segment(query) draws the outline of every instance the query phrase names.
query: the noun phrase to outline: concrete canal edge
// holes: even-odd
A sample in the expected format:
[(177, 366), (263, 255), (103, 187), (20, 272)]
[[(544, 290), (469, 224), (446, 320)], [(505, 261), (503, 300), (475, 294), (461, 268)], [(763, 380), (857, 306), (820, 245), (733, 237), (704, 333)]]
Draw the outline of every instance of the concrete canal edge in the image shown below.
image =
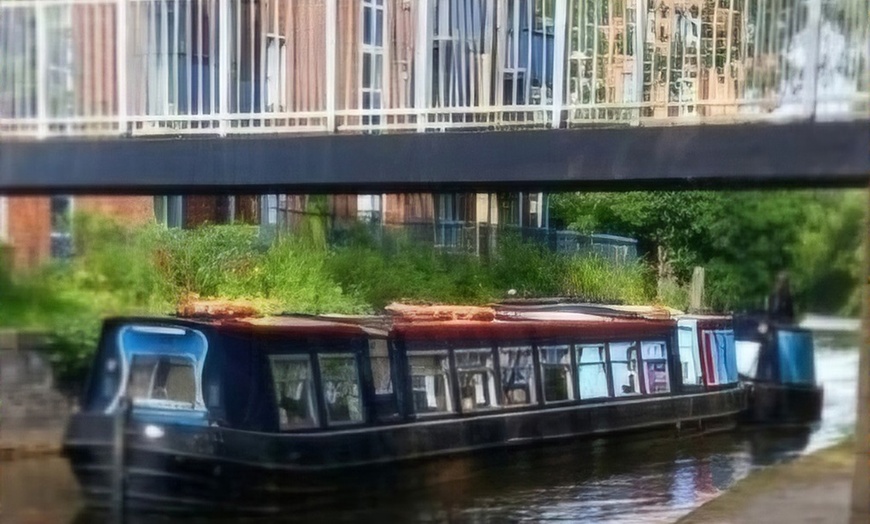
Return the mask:
[(0, 462), (38, 456), (55, 455), (60, 452), (62, 435), (74, 403), (56, 388), (51, 364), (44, 351), (45, 337), (40, 332), (5, 329), (0, 329)]
[(811, 522), (818, 524), (841, 524), (849, 521), (852, 479), (855, 463), (855, 439), (849, 438), (834, 446), (800, 458), (792, 462), (763, 469), (736, 483), (731, 489), (680, 519), (677, 524), (718, 524), (752, 522), (784, 523)]

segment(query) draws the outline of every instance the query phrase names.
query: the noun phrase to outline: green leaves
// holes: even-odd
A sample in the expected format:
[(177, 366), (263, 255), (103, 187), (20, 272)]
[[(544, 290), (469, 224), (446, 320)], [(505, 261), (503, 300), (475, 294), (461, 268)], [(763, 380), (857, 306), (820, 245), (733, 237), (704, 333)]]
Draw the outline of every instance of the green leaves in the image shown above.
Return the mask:
[[(624, 235), (636, 238), (647, 262), (658, 270), (658, 278), (663, 281), (675, 278), (677, 284), (686, 285), (695, 264), (707, 267), (707, 300), (709, 306), (721, 310), (761, 306), (778, 271), (786, 269), (792, 273), (793, 289), (802, 308), (823, 312), (854, 312), (858, 301), (854, 298), (861, 273), (861, 250), (866, 203), (863, 192), (823, 191), (752, 191), (730, 192), (685, 191), (681, 192), (647, 192), (564, 194), (553, 198), (553, 210), (557, 217), (577, 231)], [(681, 300), (674, 288), (666, 293), (674, 298), (658, 297), (664, 301)]]

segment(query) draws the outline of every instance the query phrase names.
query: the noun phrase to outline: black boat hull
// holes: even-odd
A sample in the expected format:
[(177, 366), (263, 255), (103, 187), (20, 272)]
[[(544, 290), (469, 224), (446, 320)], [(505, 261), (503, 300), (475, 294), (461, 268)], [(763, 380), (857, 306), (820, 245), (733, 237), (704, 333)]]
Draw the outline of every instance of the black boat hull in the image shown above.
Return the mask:
[(817, 423), (821, 420), (824, 396), (823, 388), (816, 386), (809, 386), (787, 385), (768, 383), (755, 383), (751, 386), (749, 408), (745, 415), (745, 421), (754, 424), (793, 424), (797, 425)]
[(72, 418), (63, 447), (90, 507), (107, 508), (118, 502), (112, 496), (118, 473), (123, 473), (124, 507), (131, 511), (267, 512), (314, 501), (317, 497), (355, 486), (376, 487), (380, 477), (402, 465), (425, 463), (442, 456), (575, 439), (594, 438), (634, 432), (661, 430), (688, 432), (706, 428), (730, 429), (749, 406), (745, 388), (688, 395), (660, 397), (522, 411), (495, 411), (491, 414), (420, 421), (393, 425), (303, 434), (278, 434), (249, 432), (216, 427), (159, 426), (160, 438), (148, 437), (145, 424), (134, 420), (128, 423), (123, 441), (123, 464), (115, 463), (112, 416), (81, 413)]

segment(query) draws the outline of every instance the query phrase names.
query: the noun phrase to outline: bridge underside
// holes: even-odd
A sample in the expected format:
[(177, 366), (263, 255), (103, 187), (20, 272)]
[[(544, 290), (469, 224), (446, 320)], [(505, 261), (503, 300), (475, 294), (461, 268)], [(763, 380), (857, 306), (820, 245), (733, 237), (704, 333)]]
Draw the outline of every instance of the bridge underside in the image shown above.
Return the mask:
[(701, 188), (865, 186), (870, 176), (870, 124), (866, 122), (755, 124), (658, 127), (590, 128), (565, 130), (406, 134), (386, 135), (268, 136), (137, 139), (56, 139), (0, 142), (0, 194), (75, 194), (147, 194), (376, 192), (523, 189), (547, 190), (570, 189), (621, 190), (643, 188), (672, 189)]

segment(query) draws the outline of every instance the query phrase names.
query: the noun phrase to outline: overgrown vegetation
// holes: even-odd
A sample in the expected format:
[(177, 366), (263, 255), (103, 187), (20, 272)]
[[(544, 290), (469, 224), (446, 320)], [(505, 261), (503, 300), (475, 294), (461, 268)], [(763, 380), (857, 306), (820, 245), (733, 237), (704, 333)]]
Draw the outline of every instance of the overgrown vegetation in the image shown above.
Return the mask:
[(491, 259), (441, 251), (389, 232), (377, 239), (363, 229), (353, 230), (342, 246), (327, 246), (324, 229), (314, 221), (304, 226), (302, 234), (281, 237), (276, 242), (264, 242), (255, 226), (211, 226), (192, 230), (166, 229), (155, 226), (131, 228), (94, 216), (78, 216), (75, 220), (75, 258), (6, 278), (0, 294), (0, 325), (47, 330), (61, 375), (79, 376), (96, 344), (102, 318), (113, 314), (171, 314), (180, 300), (194, 293), (202, 297), (243, 298), (254, 301), (262, 312), (339, 313), (371, 313), (393, 301), (481, 304), (505, 297), (510, 289), (518, 296), (577, 296), (588, 300), (637, 303), (654, 300), (655, 276), (642, 264), (615, 266), (597, 258), (576, 258), (560, 255), (510, 235), (502, 235), (496, 254)]
[(799, 307), (820, 312), (856, 313), (859, 307), (865, 198), (861, 192), (677, 192), (561, 195), (554, 199), (554, 218), (579, 231), (621, 234), (638, 238), (642, 261), (618, 267), (601, 259), (564, 256), (505, 233), (498, 238), (498, 248), (491, 258), (444, 252), (388, 231), (376, 237), (363, 227), (350, 231), (341, 245), (328, 245), (325, 224), (315, 218), (304, 223), (299, 234), (266, 243), (257, 228), (244, 226), (212, 226), (191, 230), (165, 229), (155, 225), (132, 228), (93, 216), (76, 216), (75, 258), (13, 275), (0, 273), (0, 326), (47, 330), (61, 376), (80, 377), (96, 342), (102, 318), (115, 314), (171, 314), (180, 300), (194, 293), (203, 297), (244, 298), (254, 301), (264, 313), (371, 313), (393, 301), (481, 304), (506, 297), (509, 289), (517, 296), (572, 296), (591, 301), (662, 304), (682, 309), (688, 308), (688, 281), (694, 266), (705, 266), (707, 306), (722, 310), (761, 306), (778, 270), (789, 269)]
[(725, 310), (762, 307), (778, 272), (788, 269), (798, 308), (807, 311), (856, 315), (860, 308), (859, 284), (863, 268), (863, 229), (866, 201), (863, 191), (752, 191), (730, 192), (689, 191), (685, 192), (644, 192), (564, 194), (553, 199), (554, 215), (569, 227), (578, 231), (619, 234), (636, 238), (645, 260), (657, 273), (660, 300), (677, 305), (688, 300), (685, 292), (694, 266), (706, 267), (706, 304), (714, 309)]

